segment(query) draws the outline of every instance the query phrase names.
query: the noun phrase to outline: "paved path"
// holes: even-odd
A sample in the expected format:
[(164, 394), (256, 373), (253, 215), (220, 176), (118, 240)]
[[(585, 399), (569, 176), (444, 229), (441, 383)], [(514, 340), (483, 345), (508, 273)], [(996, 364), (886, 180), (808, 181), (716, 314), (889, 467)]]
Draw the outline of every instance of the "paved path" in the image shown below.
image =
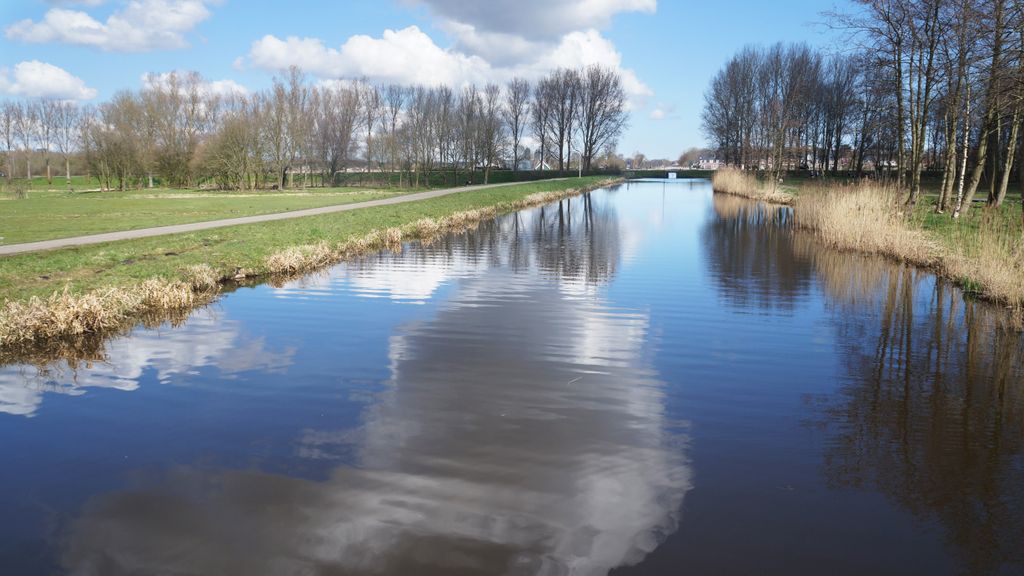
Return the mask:
[(0, 245), (0, 256), (124, 240), (198, 231), (231, 226), (282, 220), (354, 210), (358, 209), (399, 204), (444, 196), (457, 193), (516, 185), (524, 182), (505, 183), (458, 187), (409, 194), (383, 199), (260, 215), (139, 229), (8, 245)]

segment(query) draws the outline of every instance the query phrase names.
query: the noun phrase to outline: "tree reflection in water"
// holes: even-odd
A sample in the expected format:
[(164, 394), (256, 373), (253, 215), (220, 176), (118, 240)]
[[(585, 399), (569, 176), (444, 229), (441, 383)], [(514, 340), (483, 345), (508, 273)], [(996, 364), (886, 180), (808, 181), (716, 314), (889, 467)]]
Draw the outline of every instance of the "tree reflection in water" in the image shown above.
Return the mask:
[(878, 490), (896, 501), (920, 518), (940, 521), (969, 574), (996, 573), (1014, 566), (1024, 571), (1024, 469), (1022, 457), (1024, 437), (1024, 340), (1009, 326), (1006, 311), (963, 298), (961, 291), (927, 273), (905, 266), (808, 247), (819, 276), (838, 309), (834, 316), (848, 374), (838, 396), (826, 409), (828, 440), (823, 472), (832, 486)]
[(813, 270), (810, 262), (795, 253), (790, 228), (792, 213), (791, 208), (751, 202), (734, 196), (715, 194), (713, 198), (714, 217), (709, 218), (702, 231), (702, 239), (706, 248), (704, 252), (710, 275), (719, 286), (721, 295), (731, 306), (742, 309), (754, 307), (770, 311), (791, 312), (799, 301), (809, 293)]
[(768, 311), (789, 310), (816, 279), (830, 308), (844, 373), (837, 394), (826, 396), (819, 423), (827, 434), (822, 471), (831, 487), (879, 491), (925, 522), (939, 522), (968, 574), (1024, 573), (1024, 401), (1024, 340), (1004, 309), (966, 299), (960, 290), (930, 273), (882, 259), (825, 249), (814, 237), (791, 230), (788, 209), (771, 207), (728, 196), (714, 195), (714, 217), (703, 231), (710, 271), (730, 303), (740, 307), (755, 304)]
[(403, 257), (378, 256), (376, 270), (423, 261), (428, 269), (450, 259), (490, 263), (485, 273), (467, 276), (430, 317), (402, 325), (388, 338), (389, 379), (356, 430), (306, 430), (298, 440), (303, 454), (337, 463), (349, 447), (358, 461), (332, 468), (325, 479), (298, 478), (256, 470), (225, 470), (187, 466), (165, 471), (131, 489), (93, 497), (73, 524), (63, 560), (66, 569), (79, 573), (141, 573), (604, 574), (613, 567), (639, 561), (673, 530), (691, 475), (683, 450), (684, 443), (664, 416), (664, 385), (648, 354), (650, 320), (643, 311), (611, 307), (605, 297), (579, 298), (579, 291), (607, 281), (622, 259), (616, 213), (584, 198), (518, 220), (514, 216), (483, 225), (478, 232), (450, 236), (427, 248), (411, 246)]

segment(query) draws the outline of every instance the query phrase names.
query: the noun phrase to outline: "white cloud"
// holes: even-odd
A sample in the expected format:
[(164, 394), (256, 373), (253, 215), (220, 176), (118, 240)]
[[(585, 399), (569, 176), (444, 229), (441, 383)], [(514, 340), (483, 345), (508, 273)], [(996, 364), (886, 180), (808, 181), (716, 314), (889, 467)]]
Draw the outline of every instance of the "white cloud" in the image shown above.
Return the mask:
[(153, 374), (158, 382), (165, 384), (186, 381), (202, 367), (217, 367), (225, 379), (250, 370), (282, 371), (291, 365), (295, 348), (269, 350), (263, 338), (254, 338), (244, 333), (240, 322), (220, 317), (215, 310), (209, 308), (196, 311), (186, 326), (170, 330), (141, 330), (129, 336), (112, 340), (105, 345), (105, 361), (75, 367), (65, 362), (55, 362), (44, 370), (34, 371), (25, 365), (0, 366), (0, 413), (32, 417), (46, 399), (46, 393), (76, 395), (86, 394), (89, 388), (106, 388), (130, 392), (139, 389), (144, 374)]
[[(225, 97), (234, 96), (244, 96), (250, 92), (247, 88), (233, 80), (227, 79), (212, 81), (200, 80), (199, 89), (204, 95), (212, 95)], [(172, 72), (166, 72), (157, 74), (153, 73), (142, 74), (141, 81), (143, 89), (166, 88), (171, 79), (172, 75), (177, 75), (179, 79), (185, 78), (188, 73), (176, 71)]]
[(590, 30), (573, 32), (565, 35), (557, 45), (540, 55), (536, 61), (518, 68), (516, 74), (528, 77), (538, 77), (549, 70), (559, 67), (575, 68), (596, 64), (600, 64), (617, 70), (622, 78), (624, 87), (633, 107), (644, 107), (647, 97), (653, 96), (653, 91), (636, 76), (635, 72), (622, 66), (622, 56), (611, 42), (602, 36), (597, 30)]
[(649, 113), (649, 118), (653, 120), (662, 120), (674, 116), (675, 106), (671, 104), (660, 103)]
[(207, 0), (131, 0), (113, 13), (102, 23), (84, 11), (61, 8), (50, 9), (39, 22), (28, 19), (17, 22), (6, 29), (6, 38), (33, 43), (57, 42), (95, 47), (103, 50), (123, 52), (141, 52), (159, 49), (175, 49), (189, 46), (185, 35), (210, 16)]
[(329, 48), (318, 38), (301, 38), (292, 36), (282, 40), (270, 34), (253, 43), (249, 55), (251, 65), (273, 71), (284, 70), (294, 65), (322, 78), (366, 77), (389, 81), (426, 85), (451, 84), (483, 81), (490, 76), (490, 65), (481, 58), (443, 49), (437, 46), (430, 37), (414, 25), (400, 30), (386, 30), (379, 39), (364, 35), (351, 36), (340, 48)]
[(53, 5), (68, 5), (99, 6), (105, 3), (105, 0), (46, 0), (47, 3)]
[(46, 0), (46, 4), (51, 4), (55, 6), (100, 6), (107, 0)]
[(21, 62), (15, 65), (13, 71), (0, 67), (0, 92), (14, 96), (50, 98), (66, 100), (86, 100), (94, 98), (98, 94), (96, 90), (87, 86), (84, 81), (61, 68), (48, 63), (33, 60)]
[(496, 0), (488, 2), (480, 2), (473, 0), (414, 0), (418, 3), (426, 5), (443, 20), (460, 23), (477, 31), (512, 35), (533, 40), (557, 41), (561, 36), (573, 31), (607, 27), (615, 14), (627, 12), (655, 13), (657, 0)]
[(471, 83), (504, 82), (515, 76), (535, 79), (558, 67), (580, 67), (598, 63), (618, 70), (634, 106), (639, 108), (652, 92), (632, 71), (621, 66), (622, 57), (612, 43), (595, 30), (576, 31), (565, 35), (552, 45), (524, 43), (540, 49), (523, 50), (519, 57), (497, 64), (477, 55), (470, 55), (453, 48), (443, 49), (415, 25), (401, 30), (386, 30), (380, 38), (361, 35), (351, 37), (337, 49), (328, 47), (318, 38), (289, 37), (283, 40), (273, 35), (267, 35), (253, 43), (248, 56), (248, 63), (255, 67), (272, 71), (283, 71), (294, 65), (321, 78), (349, 78), (366, 77), (372, 80), (425, 85), (445, 84), (459, 86)]

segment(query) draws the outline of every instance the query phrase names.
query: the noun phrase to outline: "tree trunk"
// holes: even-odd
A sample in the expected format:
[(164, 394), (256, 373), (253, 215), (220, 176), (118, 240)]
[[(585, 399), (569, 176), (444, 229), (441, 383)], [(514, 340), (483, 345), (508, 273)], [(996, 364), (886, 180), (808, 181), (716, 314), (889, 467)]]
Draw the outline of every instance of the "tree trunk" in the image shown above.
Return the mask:
[(1002, 161), (1001, 155), (1002, 115), (999, 113), (995, 129), (990, 135), (990, 142), (989, 146), (990, 154), (989, 189), (987, 197), (987, 201), (990, 206), (995, 204), (996, 200), (997, 190), (996, 181), (999, 174)]
[(993, 206), (997, 208), (1004, 202), (1007, 193), (1010, 176), (1015, 156), (1019, 129), (1019, 118), (1020, 108), (1018, 104), (1014, 109), (1010, 137), (1001, 180), (997, 193), (994, 199)]
[(969, 211), (981, 180), (988, 157), (989, 140), (998, 119), (998, 80), (1000, 75), (998, 71), (1000, 67), (1003, 29), (1003, 0), (996, 0), (995, 5), (995, 11), (994, 40), (991, 61), (990, 75), (987, 88), (986, 99), (987, 108), (976, 155), (976, 162), (972, 172), (970, 184), (962, 203), (957, 208), (953, 218), (958, 218), (962, 212)]
[(971, 103), (971, 89), (970, 84), (968, 81), (966, 93), (963, 136), (963, 145), (961, 163), (959, 177), (957, 199), (952, 217), (955, 219), (959, 217), (962, 209), (964, 197), (964, 188), (966, 173), (968, 155), (970, 127)]
[(895, 78), (897, 101), (897, 188), (902, 188), (904, 181), (905, 159), (905, 144), (904, 140), (905, 120), (905, 116), (903, 92), (903, 74), (902, 47), (898, 46), (895, 51), (895, 67), (896, 73)]

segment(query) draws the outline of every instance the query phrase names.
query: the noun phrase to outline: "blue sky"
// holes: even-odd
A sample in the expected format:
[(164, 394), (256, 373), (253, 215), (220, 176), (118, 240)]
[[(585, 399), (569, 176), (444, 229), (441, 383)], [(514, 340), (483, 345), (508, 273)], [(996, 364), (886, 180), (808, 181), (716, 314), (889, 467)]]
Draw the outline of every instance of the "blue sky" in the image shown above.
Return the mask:
[(674, 157), (687, 148), (704, 144), (699, 121), (703, 93), (712, 75), (743, 45), (795, 40), (830, 49), (836, 39), (821, 23), (823, 10), (848, 7), (848, 0), (789, 0), (784, 2), (627, 0), (354, 0), (349, 2), (244, 0), (5, 0), (0, 8), (0, 93), (7, 97), (46, 95), (98, 103), (120, 89), (140, 89), (144, 74), (196, 69), (218, 90), (258, 90), (267, 86), (274, 73), (297, 63), (316, 80), (358, 75), (381, 81), (451, 83), (501, 81), (513, 75), (535, 77), (554, 67), (601, 62), (622, 70), (633, 107), (631, 125), (618, 146), (621, 153), (640, 151), (651, 157)]

